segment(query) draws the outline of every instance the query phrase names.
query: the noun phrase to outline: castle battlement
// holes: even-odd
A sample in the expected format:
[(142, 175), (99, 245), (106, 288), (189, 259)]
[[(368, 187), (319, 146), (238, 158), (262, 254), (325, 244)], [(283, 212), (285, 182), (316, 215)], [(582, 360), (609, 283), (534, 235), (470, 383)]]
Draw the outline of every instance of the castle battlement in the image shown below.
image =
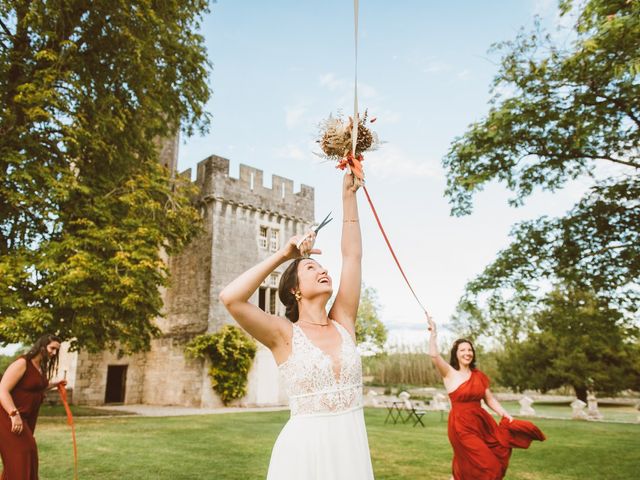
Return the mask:
[(198, 163), (195, 183), (200, 187), (202, 201), (211, 201), (215, 200), (243, 206), (252, 209), (277, 213), (286, 216), (303, 219), (313, 219), (314, 207), (314, 188), (306, 185), (301, 185), (299, 192), (294, 192), (294, 184), (293, 180), (277, 175), (272, 175), (272, 188), (264, 187), (264, 175), (262, 170), (244, 164), (240, 164), (239, 178), (230, 177), (229, 171), (230, 161), (222, 157), (212, 155)]

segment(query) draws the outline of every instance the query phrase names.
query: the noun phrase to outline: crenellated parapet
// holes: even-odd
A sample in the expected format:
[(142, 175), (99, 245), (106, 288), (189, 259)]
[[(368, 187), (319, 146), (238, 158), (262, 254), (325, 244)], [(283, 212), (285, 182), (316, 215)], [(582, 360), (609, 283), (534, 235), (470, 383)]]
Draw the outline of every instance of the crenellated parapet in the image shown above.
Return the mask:
[(283, 216), (297, 219), (312, 220), (314, 212), (314, 188), (302, 184), (299, 191), (295, 193), (293, 180), (276, 175), (272, 175), (272, 188), (264, 187), (263, 171), (253, 167), (241, 164), (238, 178), (231, 177), (229, 171), (229, 159), (213, 155), (198, 163), (195, 183), (201, 188), (201, 200), (206, 202), (214, 200), (244, 207), (253, 210), (276, 213)]

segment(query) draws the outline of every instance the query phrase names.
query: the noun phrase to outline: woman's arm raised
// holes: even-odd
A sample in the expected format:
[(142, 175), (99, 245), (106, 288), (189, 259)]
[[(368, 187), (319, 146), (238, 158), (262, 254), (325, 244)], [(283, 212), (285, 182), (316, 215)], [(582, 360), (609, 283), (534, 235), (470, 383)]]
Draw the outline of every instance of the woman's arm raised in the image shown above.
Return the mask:
[(290, 322), (280, 317), (268, 314), (256, 306), (250, 303), (249, 299), (271, 272), (275, 270), (278, 266), (287, 261), (308, 253), (322, 253), (318, 250), (311, 249), (315, 240), (315, 234), (310, 231), (298, 249), (297, 244), (303, 237), (298, 235), (290, 238), (284, 247), (272, 255), (243, 273), (226, 286), (220, 293), (219, 298), (234, 319), (250, 334), (259, 341), (272, 350), (287, 342), (288, 338), (285, 333), (290, 326)]
[(354, 183), (354, 176), (350, 174), (345, 174), (343, 181), (342, 195), (343, 209), (343, 220), (341, 244), (342, 265), (339, 288), (329, 316), (343, 325), (354, 335), (356, 318), (360, 299), (361, 279), (362, 244), (356, 193), (358, 188)]
[(427, 313), (428, 329), (431, 332), (429, 342), (429, 354), (433, 362), (443, 379), (448, 376), (452, 369), (451, 365), (444, 360), (438, 351), (437, 340), (437, 330), (436, 325), (432, 318)]

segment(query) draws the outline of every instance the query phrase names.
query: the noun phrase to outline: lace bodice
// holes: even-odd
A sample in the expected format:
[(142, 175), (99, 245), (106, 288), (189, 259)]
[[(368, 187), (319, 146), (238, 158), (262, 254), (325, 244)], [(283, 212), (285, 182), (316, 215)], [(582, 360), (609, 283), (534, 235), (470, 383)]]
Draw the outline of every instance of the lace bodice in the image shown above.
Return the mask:
[(339, 377), (334, 372), (332, 358), (318, 347), (314, 345), (298, 325), (293, 324), (292, 345), (292, 352), (288, 359), (278, 367), (284, 382), (290, 405), (291, 416), (324, 413), (337, 413), (362, 406), (362, 370), (360, 356), (350, 335), (339, 323), (333, 321), (342, 339), (342, 343), (340, 351), (340, 366)]

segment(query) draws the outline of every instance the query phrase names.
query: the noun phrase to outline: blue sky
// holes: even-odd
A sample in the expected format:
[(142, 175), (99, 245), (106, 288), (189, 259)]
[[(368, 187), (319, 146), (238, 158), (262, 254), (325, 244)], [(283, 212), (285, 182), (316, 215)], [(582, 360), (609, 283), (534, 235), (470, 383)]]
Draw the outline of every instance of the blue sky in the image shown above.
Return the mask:
[[(548, 26), (558, 25), (555, 0), (485, 1), (462, 0), (432, 1), (360, 1), (359, 106), (378, 118), (374, 126), (384, 144), (381, 149), (366, 156), (367, 185), (394, 246), (419, 296), (440, 324), (447, 324), (467, 281), (477, 275), (509, 242), (508, 233), (513, 223), (546, 214), (563, 214), (579, 197), (587, 184), (578, 181), (556, 195), (538, 192), (520, 209), (511, 208), (505, 203), (511, 194), (495, 184), (476, 197), (473, 215), (461, 218), (449, 217), (449, 207), (443, 195), (445, 183), (441, 161), (453, 139), (488, 111), (489, 88), (500, 58), (487, 52), (493, 42), (513, 39), (522, 26), (531, 26), (534, 14), (540, 14)], [(213, 96), (207, 107), (213, 117), (209, 135), (181, 140), (178, 168), (189, 169), (213, 153), (231, 159), (231, 173), (236, 177), (240, 162), (264, 169), (267, 185), (274, 173), (315, 187), (317, 219), (331, 210), (339, 215), (341, 174), (314, 155), (318, 122), (340, 109), (349, 115), (353, 102), (353, 4), (349, 1), (244, 1), (218, 0), (204, 20), (202, 27), (213, 69), (211, 77)], [(394, 340), (413, 343), (426, 340), (423, 318), (388, 253), (367, 204), (361, 196), (361, 220), (364, 242), (363, 281), (378, 290), (383, 321), (391, 328)], [(335, 277), (339, 272), (339, 220), (324, 228), (316, 244), (326, 252), (319, 258)]]
[[(441, 324), (447, 324), (467, 281), (476, 276), (509, 242), (508, 233), (513, 223), (545, 214), (560, 215), (578, 199), (586, 186), (579, 181), (555, 195), (538, 191), (523, 208), (515, 209), (505, 203), (511, 194), (499, 185), (492, 185), (476, 197), (472, 216), (452, 218), (444, 195), (445, 175), (441, 162), (453, 139), (487, 112), (491, 81), (497, 71), (498, 55), (487, 53), (492, 43), (513, 39), (521, 27), (530, 27), (537, 13), (550, 28), (558, 24), (555, 1), (393, 1), (360, 1), (359, 90), (360, 110), (367, 108), (379, 120), (373, 125), (385, 145), (365, 157), (368, 187), (396, 251), (423, 302)], [(313, 155), (318, 123), (333, 111), (353, 112), (353, 3), (347, 0), (316, 2), (286, 1), (268, 2), (219, 0), (202, 25), (213, 70), (211, 81), (214, 96), (207, 107), (213, 116), (210, 134), (181, 141), (180, 169), (188, 168), (212, 153), (231, 159), (231, 173), (236, 177), (239, 163), (264, 169), (267, 185), (273, 173), (316, 187), (316, 217), (321, 218), (329, 211), (339, 212), (341, 177), (334, 167)], [(422, 315), (393, 264), (366, 203), (361, 196), (361, 221), (364, 238), (363, 280), (379, 292), (383, 321), (390, 326), (394, 340), (415, 342), (425, 340)], [(323, 230), (316, 244), (325, 251), (320, 260), (336, 275), (339, 271), (339, 221)]]
[[(487, 112), (491, 81), (496, 73), (499, 56), (488, 53), (492, 43), (513, 39), (521, 27), (530, 27), (537, 13), (550, 28), (558, 24), (555, 0), (521, 1), (365, 1), (360, 1), (359, 90), (360, 107), (378, 118), (374, 128), (385, 144), (364, 159), (368, 187), (396, 251), (423, 302), (441, 324), (447, 324), (467, 281), (473, 278), (509, 243), (508, 232), (514, 223), (544, 214), (561, 215), (579, 198), (586, 184), (579, 181), (555, 194), (536, 192), (522, 209), (509, 207), (505, 201), (512, 195), (499, 185), (492, 185), (476, 197), (473, 215), (461, 218), (451, 217), (444, 193), (445, 173), (440, 163), (454, 138)], [(336, 111), (353, 112), (353, 3), (345, 0), (318, 2), (284, 1), (271, 2), (219, 0), (202, 24), (213, 69), (211, 81), (214, 96), (207, 106), (213, 117), (209, 135), (181, 140), (179, 169), (189, 168), (212, 153), (231, 159), (231, 175), (236, 176), (240, 162), (264, 169), (267, 186), (273, 173), (316, 188), (316, 216), (321, 218), (329, 211), (340, 212), (340, 173), (314, 155), (318, 122)], [(367, 205), (361, 196), (361, 221), (364, 239), (363, 281), (378, 290), (383, 321), (391, 327), (394, 340), (417, 342), (425, 339), (422, 315), (393, 264)], [(316, 244), (325, 251), (320, 259), (335, 276), (339, 271), (339, 221), (324, 229)]]

